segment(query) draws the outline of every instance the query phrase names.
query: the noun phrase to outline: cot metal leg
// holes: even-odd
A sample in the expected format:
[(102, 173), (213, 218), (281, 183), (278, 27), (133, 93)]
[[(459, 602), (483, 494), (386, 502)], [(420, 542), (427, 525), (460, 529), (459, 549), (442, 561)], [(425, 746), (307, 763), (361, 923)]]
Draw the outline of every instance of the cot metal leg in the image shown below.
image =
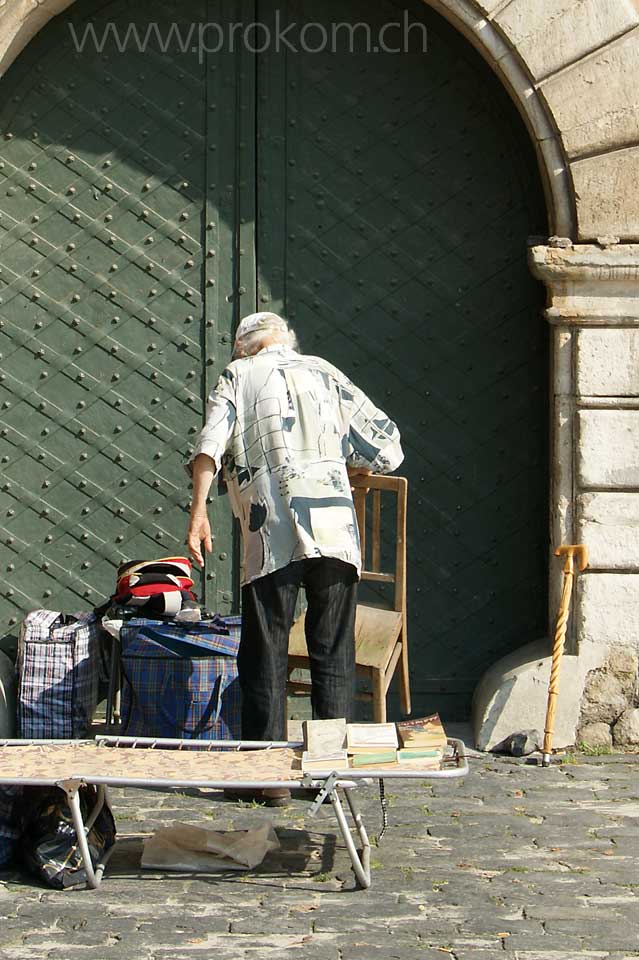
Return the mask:
[(353, 794), (352, 788), (344, 788), (347, 801), (362, 845), (361, 854), (357, 849), (340, 799), (335, 786), (329, 794), (341, 832), (349, 854), (357, 881), (360, 887), (367, 889), (371, 886), (370, 843), (357, 802)]
[(368, 848), (370, 853), (370, 842), (365, 827), (355, 792), (352, 788), (345, 788), (345, 795), (362, 844), (362, 848)]
[[(95, 806), (87, 822), (86, 829), (88, 833), (104, 805), (108, 802), (109, 798), (108, 790), (106, 785), (98, 785), (98, 794)], [(103, 875), (107, 864), (115, 848), (115, 839), (114, 843), (106, 850), (101, 859), (97, 864), (94, 870), (98, 886), (102, 881)]]
[(96, 802), (85, 824), (82, 815), (79, 791), (83, 781), (71, 780), (59, 782), (58, 786), (65, 791), (71, 812), (78, 844), (87, 878), (87, 884), (89, 888), (96, 889), (100, 886), (106, 865), (115, 845), (111, 846), (105, 853), (94, 869), (87, 840), (87, 836), (107, 799), (107, 791), (105, 785), (98, 785)]

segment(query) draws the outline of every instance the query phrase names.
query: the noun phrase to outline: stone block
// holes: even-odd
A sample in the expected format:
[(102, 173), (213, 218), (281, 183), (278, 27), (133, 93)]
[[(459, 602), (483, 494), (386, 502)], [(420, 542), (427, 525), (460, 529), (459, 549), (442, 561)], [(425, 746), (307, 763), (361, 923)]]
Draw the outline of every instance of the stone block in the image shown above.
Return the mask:
[(628, 718), (628, 730), (622, 723), (619, 727), (618, 737), (619, 743), (625, 735), (631, 736), (630, 724), (633, 718), (631, 715), (636, 703), (638, 658), (636, 651), (628, 647), (619, 646), (610, 648), (608, 654), (599, 666), (589, 671), (585, 679), (577, 737), (577, 741), (593, 746), (612, 746), (614, 733), (622, 717)]
[(562, 134), (565, 149), (569, 158), (575, 158), (585, 154), (600, 153), (636, 142), (639, 138), (639, 95), (636, 83), (629, 82), (629, 77), (636, 77), (639, 72), (639, 31), (633, 31), (625, 36), (575, 64), (543, 83), (540, 89)]
[(576, 331), (557, 326), (552, 329), (551, 334), (553, 338), (553, 392), (555, 397), (567, 398), (571, 401), (574, 394), (573, 353), (572, 345), (575, 339)]
[(614, 745), (621, 748), (639, 746), (639, 709), (630, 706), (622, 715), (615, 724), (612, 732)]
[(639, 492), (612, 493), (606, 492), (582, 494), (577, 499), (576, 522), (576, 538), (578, 542), (587, 543), (589, 551), (589, 564), (591, 568), (600, 568), (639, 571)]
[(584, 488), (619, 488), (639, 486), (639, 410), (588, 409), (578, 412), (577, 476), (579, 484)]
[(594, 328), (579, 330), (577, 338), (577, 359), (576, 380), (577, 394), (581, 396), (630, 397), (639, 396), (639, 328)]
[[(475, 746), (480, 750), (490, 750), (514, 733), (526, 728), (544, 728), (551, 661), (551, 642), (543, 639), (525, 645), (494, 664), (482, 677), (474, 693), (472, 708), (472, 720)], [(581, 696), (588, 671), (594, 669), (606, 655), (606, 649), (586, 645), (581, 648), (579, 657), (565, 655), (562, 662), (554, 739), (553, 743), (556, 748), (568, 746), (575, 743), (575, 734), (580, 714)]]
[(611, 747), (613, 741), (610, 726), (604, 722), (593, 722), (580, 727), (578, 734), (578, 742), (591, 747)]
[[(634, 690), (639, 662), (636, 654), (629, 648), (620, 647), (610, 651), (606, 661), (607, 669), (619, 677), (626, 691), (626, 695), (630, 697), (634, 695)], [(628, 683), (630, 686), (628, 690)]]
[(574, 186), (577, 217), (578, 240), (582, 242), (606, 235), (614, 235), (624, 240), (633, 240), (639, 238), (639, 193), (636, 189), (636, 184), (639, 180), (639, 147), (634, 146), (621, 150), (572, 162), (570, 166)]
[(618, 720), (628, 707), (628, 692), (618, 677), (607, 669), (594, 670), (589, 676), (586, 683), (582, 702), (581, 725), (603, 723), (609, 727)]
[(580, 646), (585, 643), (604, 646), (622, 646), (629, 647), (636, 652), (639, 648), (639, 575), (630, 573), (584, 573), (578, 579), (580, 600), (577, 606), (577, 629), (580, 640)]
[(572, 398), (560, 397), (554, 400), (553, 409), (553, 431), (552, 436), (553, 472), (552, 481), (554, 514), (551, 518), (554, 542), (558, 543), (565, 542), (566, 535), (572, 526), (574, 504), (573, 495), (573, 449), (574, 419)]
[[(504, 76), (506, 84), (516, 102), (526, 103), (526, 121), (530, 131), (542, 148), (545, 143), (552, 147), (552, 135), (553, 131), (549, 124), (548, 114), (541, 98), (536, 95), (534, 87), (527, 72), (521, 70), (521, 60), (517, 51), (513, 51), (507, 48), (504, 50), (493, 40), (490, 45), (490, 55), (498, 62), (499, 70)], [(557, 164), (558, 155), (555, 154), (551, 168), (556, 176), (561, 172)], [(488, 30), (482, 33), (482, 40), (487, 41), (489, 36)], [(550, 155), (546, 154), (544, 160), (548, 161)]]
[(486, 0), (486, 2), (475, 2), (471, 5), (464, 0), (429, 0), (429, 6), (433, 7), (440, 15), (454, 24), (455, 28), (470, 38), (486, 26), (486, 21), (483, 16), (485, 12), (484, 7), (496, 7), (504, 0)]
[(499, 8), (503, 6), (504, 0), (475, 0), (475, 5), (485, 16), (491, 17)]
[(523, 58), (534, 77), (538, 80), (581, 58), (639, 23), (639, 12), (632, 0), (617, 0), (613, 3), (603, 3), (599, 0), (546, 0), (542, 3), (537, 0), (515, 0), (495, 15), (494, 19)]
[(514, 733), (509, 736), (503, 741), (495, 745), (494, 752), (507, 754), (519, 757), (529, 755), (541, 749), (543, 742), (543, 735), (539, 729), (532, 729)]

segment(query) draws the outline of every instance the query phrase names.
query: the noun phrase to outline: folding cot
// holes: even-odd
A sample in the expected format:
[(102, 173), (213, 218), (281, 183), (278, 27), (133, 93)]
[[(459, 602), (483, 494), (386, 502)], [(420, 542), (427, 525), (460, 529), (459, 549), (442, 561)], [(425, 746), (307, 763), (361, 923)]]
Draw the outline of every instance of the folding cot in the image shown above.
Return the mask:
[[(0, 741), (0, 784), (57, 786), (67, 794), (89, 887), (99, 887), (110, 851), (94, 869), (89, 853), (86, 836), (106, 799), (108, 786), (163, 789), (206, 788), (215, 789), (312, 788), (318, 792), (310, 811), (313, 816), (327, 796), (330, 800), (359, 885), (366, 889), (371, 885), (370, 844), (355, 794), (357, 789), (385, 779), (449, 779), (465, 775), (468, 771), (464, 745), (460, 740), (449, 739), (450, 756), (436, 770), (420, 767), (416, 761), (383, 768), (334, 769), (306, 774), (301, 769), (302, 744), (297, 742), (169, 740), (112, 736), (96, 737), (95, 741), (62, 741), (10, 740)], [(84, 783), (98, 786), (96, 805), (84, 823), (79, 800), (79, 789)], [(343, 789), (361, 847), (358, 852), (338, 789)]]

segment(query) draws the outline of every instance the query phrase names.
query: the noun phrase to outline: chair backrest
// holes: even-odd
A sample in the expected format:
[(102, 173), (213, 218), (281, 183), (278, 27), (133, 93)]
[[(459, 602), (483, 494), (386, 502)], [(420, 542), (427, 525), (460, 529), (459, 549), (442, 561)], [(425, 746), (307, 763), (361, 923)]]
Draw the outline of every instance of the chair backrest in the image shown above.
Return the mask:
[[(361, 580), (394, 584), (394, 598), (393, 609), (406, 614), (406, 533), (407, 479), (403, 477), (372, 475), (356, 475), (351, 478), (351, 484), (360, 536), (362, 559)], [(393, 571), (381, 571), (382, 492), (388, 492), (394, 494), (396, 501), (396, 509), (395, 554)]]

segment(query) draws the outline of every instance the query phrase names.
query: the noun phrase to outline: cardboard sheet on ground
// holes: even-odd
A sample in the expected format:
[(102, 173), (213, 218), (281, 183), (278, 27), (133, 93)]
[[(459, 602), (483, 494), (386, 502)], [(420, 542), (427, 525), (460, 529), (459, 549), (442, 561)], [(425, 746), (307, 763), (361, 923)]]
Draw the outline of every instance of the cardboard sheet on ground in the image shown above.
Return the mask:
[(280, 844), (272, 825), (268, 823), (250, 830), (220, 831), (189, 824), (177, 823), (170, 827), (162, 828), (145, 841), (141, 862), (142, 868), (190, 872), (207, 872), (251, 869), (260, 864), (268, 852), (279, 848)]

